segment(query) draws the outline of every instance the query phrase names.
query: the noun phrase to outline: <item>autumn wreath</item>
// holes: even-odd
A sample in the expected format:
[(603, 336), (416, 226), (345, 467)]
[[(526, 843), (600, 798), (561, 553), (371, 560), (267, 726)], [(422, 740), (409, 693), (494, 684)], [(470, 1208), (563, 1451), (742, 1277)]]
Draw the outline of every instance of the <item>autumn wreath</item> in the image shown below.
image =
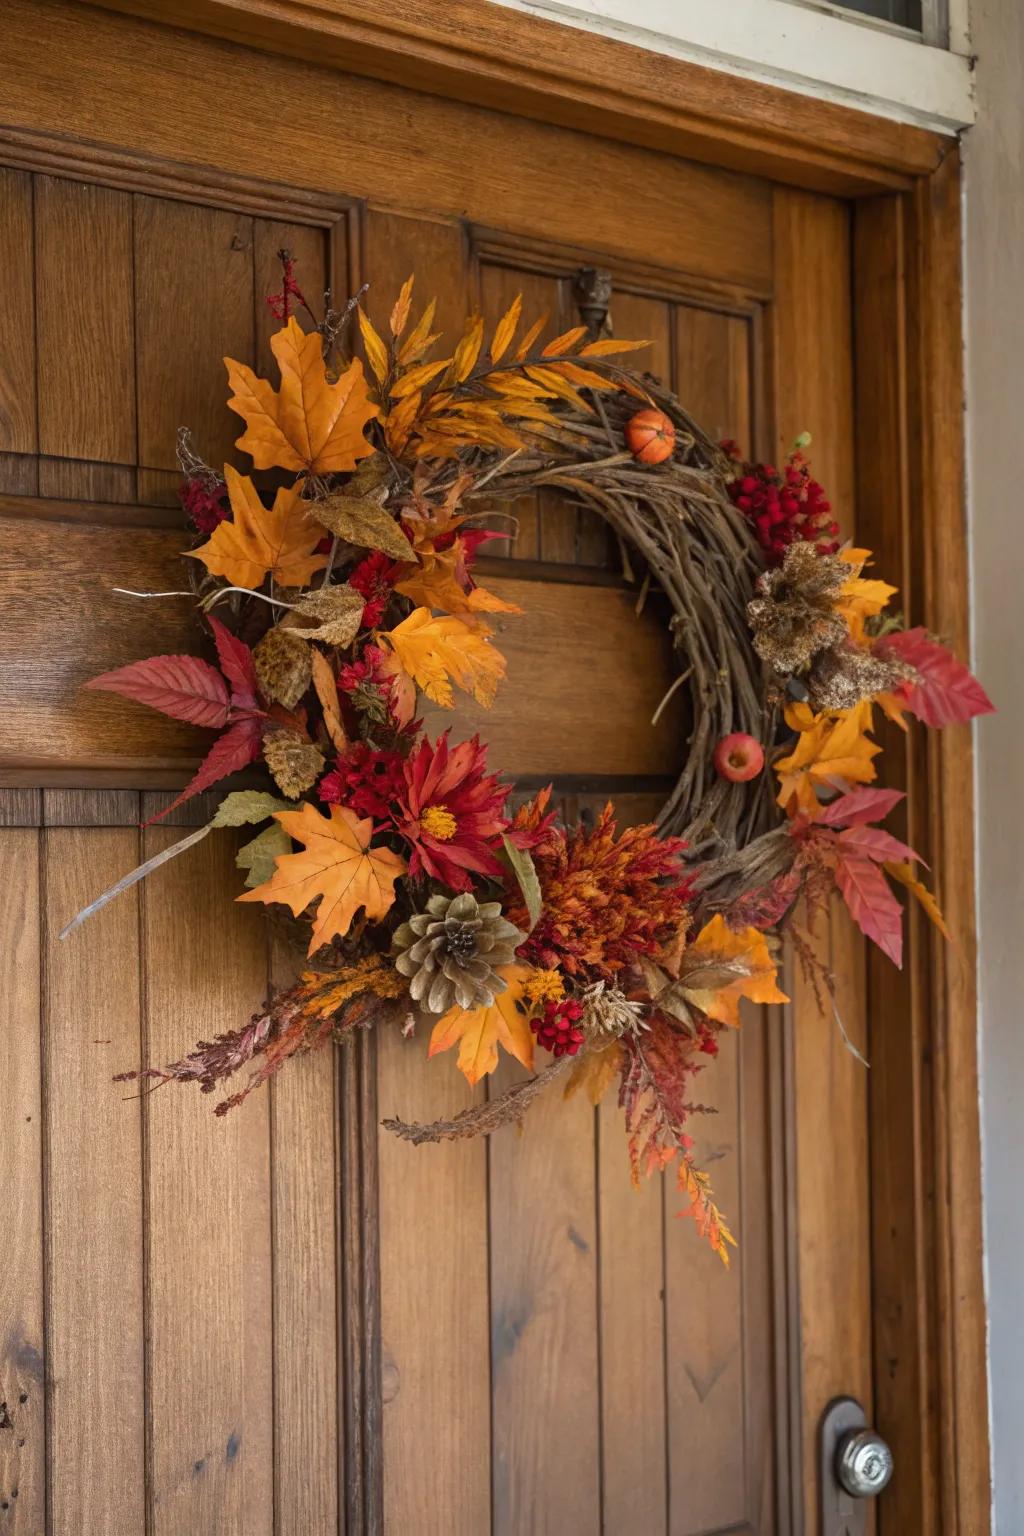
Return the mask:
[[(591, 337), (582, 325), (545, 342), (542, 320), (523, 330), (518, 299), (489, 335), (473, 315), (452, 353), (436, 359), (433, 303), (411, 324), (412, 278), (403, 287), (382, 337), (358, 302), (314, 316), (285, 253), (283, 290), (269, 301), (282, 325), (272, 339), (280, 386), (227, 359), (231, 407), (246, 423), (238, 444), (261, 477), (207, 467), (182, 433), (183, 504), (199, 537), (186, 556), (216, 662), (189, 655), (142, 659), (87, 683), (221, 733), (177, 804), (258, 763), (267, 785), (227, 793), (210, 821), (123, 879), (75, 920), (217, 828), (251, 828), (236, 857), (247, 888), (238, 900), (268, 904), (301, 928), (309, 967), (251, 1020), (162, 1069), (150, 1066), (124, 1076), (195, 1081), (208, 1092), (248, 1065), (246, 1084), (216, 1106), (222, 1114), (294, 1056), (374, 1025), (411, 1029), (416, 1012), (434, 1017), (429, 1055), (458, 1046), (458, 1065), (472, 1084), (496, 1068), (499, 1045), (533, 1074), (449, 1121), (388, 1127), (416, 1142), (484, 1133), (515, 1119), (557, 1078), (597, 1100), (616, 1083), (635, 1177), (676, 1162), (689, 1213), (723, 1259), (732, 1238), (692, 1153), (693, 1083), (746, 999), (778, 1003), (777, 936), (786, 928), (804, 965), (817, 967), (804, 930), (836, 887), (863, 932), (901, 963), (901, 909), (885, 876), (909, 889), (942, 926), (933, 898), (915, 877), (915, 853), (877, 825), (902, 796), (876, 787), (873, 710), (941, 727), (992, 708), (981, 687), (935, 638), (887, 613), (895, 589), (865, 573), (869, 552), (841, 545), (831, 509), (798, 446), (783, 467), (743, 464), (732, 446), (713, 443), (668, 391), (615, 359), (643, 344)], [(592, 826), (560, 826), (547, 789), (524, 802), (489, 767), (483, 742), (426, 736), (416, 715), (418, 694), (453, 709), (458, 688), (490, 706), (505, 670), (490, 619), (515, 610), (473, 579), (474, 556), (497, 532), (487, 514), (545, 486), (603, 516), (618, 536), (628, 577), (666, 594), (689, 720), (688, 751), (658, 825), (619, 829), (610, 805)], [(355, 318), (368, 370), (344, 349)], [(552, 1059), (534, 1071), (537, 1046)]]

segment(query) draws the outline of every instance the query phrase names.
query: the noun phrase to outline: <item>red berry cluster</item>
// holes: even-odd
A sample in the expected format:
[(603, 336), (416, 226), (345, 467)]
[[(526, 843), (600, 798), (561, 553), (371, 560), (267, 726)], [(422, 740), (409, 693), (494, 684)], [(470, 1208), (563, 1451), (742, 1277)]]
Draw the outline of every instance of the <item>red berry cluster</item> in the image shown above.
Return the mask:
[(719, 1055), (719, 1044), (716, 1033), (705, 1024), (701, 1023), (698, 1030), (698, 1050), (713, 1057)]
[(549, 1000), (544, 1005), (543, 1017), (531, 1019), (530, 1026), (537, 1038), (538, 1043), (557, 1057), (577, 1054), (584, 1042), (584, 1034), (578, 1026), (583, 1010), (580, 1003), (570, 998), (559, 1001)]
[(745, 463), (741, 461), (733, 443), (722, 444), (737, 462), (737, 475), (727, 485), (730, 498), (752, 524), (769, 566), (781, 564), (787, 546), (798, 541), (813, 542), (820, 554), (834, 554), (838, 549), (838, 525), (831, 515), (831, 506), (821, 485), (812, 478), (806, 458), (799, 449), (793, 451), (781, 472), (771, 465)]
[(226, 485), (214, 475), (204, 473), (189, 476), (178, 489), (178, 498), (198, 533), (209, 535), (230, 515)]

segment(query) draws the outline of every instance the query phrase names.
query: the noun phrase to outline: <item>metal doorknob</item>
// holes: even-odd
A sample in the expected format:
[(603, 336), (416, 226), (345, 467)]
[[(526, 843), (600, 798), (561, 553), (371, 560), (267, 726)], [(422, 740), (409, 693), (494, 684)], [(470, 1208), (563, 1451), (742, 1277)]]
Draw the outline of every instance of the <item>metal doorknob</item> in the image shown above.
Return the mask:
[(835, 1473), (837, 1480), (849, 1495), (861, 1498), (878, 1495), (888, 1484), (893, 1472), (893, 1457), (890, 1447), (875, 1431), (865, 1428), (849, 1430), (839, 1441), (836, 1448)]

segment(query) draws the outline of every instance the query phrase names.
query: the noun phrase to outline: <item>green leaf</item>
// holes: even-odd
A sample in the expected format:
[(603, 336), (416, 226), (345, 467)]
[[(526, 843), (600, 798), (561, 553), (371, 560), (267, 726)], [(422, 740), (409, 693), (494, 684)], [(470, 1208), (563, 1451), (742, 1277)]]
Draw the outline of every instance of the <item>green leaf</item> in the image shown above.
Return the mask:
[(416, 558), (396, 519), (373, 496), (353, 495), (337, 490), (321, 500), (304, 503), (304, 509), (319, 523), (337, 536), (357, 546), (382, 551), (395, 560), (410, 563)]
[[(281, 826), (275, 822), (242, 847), (236, 855), (236, 867), (248, 871), (245, 881), (246, 887), (251, 888), (263, 884), (271, 878), (275, 870), (277, 857), (292, 852), (291, 839)], [(280, 806), (283, 802), (275, 802)]]
[(208, 825), (217, 828), (242, 826), (269, 819), (276, 811), (297, 809), (294, 805), (265, 791), (255, 790), (245, 790), (231, 793), (220, 804)]
[(509, 863), (517, 879), (525, 901), (530, 922), (530, 932), (535, 927), (540, 917), (542, 906), (542, 897), (539, 881), (530, 852), (518, 848), (507, 836), (503, 834), (504, 850)]

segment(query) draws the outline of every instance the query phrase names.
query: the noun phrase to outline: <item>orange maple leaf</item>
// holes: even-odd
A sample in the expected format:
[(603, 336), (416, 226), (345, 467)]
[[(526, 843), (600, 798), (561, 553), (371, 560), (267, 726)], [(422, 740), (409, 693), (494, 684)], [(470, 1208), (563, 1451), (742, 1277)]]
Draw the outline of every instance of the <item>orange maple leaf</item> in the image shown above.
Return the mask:
[(310, 956), (332, 939), (346, 935), (360, 907), (369, 919), (383, 918), (394, 902), (394, 881), (405, 872), (406, 863), (389, 848), (369, 848), (373, 827), (372, 819), (361, 820), (348, 809), (332, 804), (328, 818), (307, 802), (300, 811), (278, 811), (274, 816), (291, 838), (305, 845), (302, 852), (278, 855), (274, 874), (269, 881), (240, 896), (236, 900), (286, 904), (297, 917), (319, 898), (309, 952)]
[(520, 1007), (525, 985), (534, 972), (531, 966), (516, 963), (498, 968), (497, 972), (508, 984), (491, 1005), (469, 1010), (454, 1006), (434, 1025), (428, 1053), (430, 1057), (459, 1043), (458, 1066), (470, 1084), (476, 1084), (481, 1077), (494, 1071), (498, 1063), (498, 1043), (526, 1067), (532, 1069), (534, 1040), (529, 1024), (526, 1006)]
[(881, 612), (899, 589), (879, 579), (865, 579), (861, 575), (864, 566), (870, 562), (871, 554), (868, 550), (848, 547), (840, 553), (840, 558), (851, 566), (852, 575), (841, 588), (835, 603), (836, 611), (846, 619), (852, 640), (859, 643), (865, 638), (865, 621)]
[(457, 617), (433, 617), (428, 607), (418, 607), (394, 629), (381, 634), (394, 653), (403, 669), (433, 702), (450, 709), (453, 705), (452, 679), (486, 708), (494, 701), (499, 680), (505, 676), (505, 658), (489, 644), (490, 630), (480, 622), (474, 628)]
[(783, 1003), (790, 999), (777, 986), (777, 966), (770, 955), (765, 934), (752, 926), (733, 931), (720, 914), (716, 914), (684, 952), (680, 964), (678, 985), (686, 1000), (712, 1020), (731, 1027), (739, 1027), (738, 1007), (742, 997), (760, 1004)]
[(876, 772), (872, 760), (882, 749), (864, 734), (872, 727), (870, 703), (865, 701), (852, 709), (815, 715), (804, 703), (788, 707), (785, 712), (787, 723), (800, 733), (794, 751), (774, 764), (781, 783), (777, 803), (792, 810), (791, 801), (799, 809), (813, 815), (818, 808), (816, 785), (834, 785), (839, 782), (866, 783), (875, 780)]
[(416, 499), (413, 509), (404, 519), (404, 526), (411, 539), (418, 565), (396, 582), (395, 589), (419, 606), (461, 615), (486, 612), (520, 613), (522, 609), (471, 583), (464, 539), (458, 531), (475, 514), (457, 511), (460, 498), (471, 482), (472, 476), (462, 475), (454, 481), (440, 503), (432, 503), (424, 496)]
[(602, 1101), (609, 1087), (621, 1070), (623, 1055), (623, 1048), (618, 1040), (614, 1040), (606, 1045), (586, 1050), (574, 1062), (563, 1097), (567, 1100), (580, 1090), (585, 1091), (592, 1104), (596, 1106)]
[(272, 510), (265, 507), (252, 481), (227, 464), (224, 471), (234, 517), (220, 523), (207, 542), (186, 554), (203, 562), (211, 574), (224, 577), (233, 585), (256, 589), (270, 573), (282, 586), (304, 586), (327, 562), (327, 555), (314, 553), (324, 531), (309, 517), (301, 494), (304, 482), (300, 480), (291, 488), (279, 488)]
[(375, 451), (364, 435), (365, 426), (379, 415), (379, 409), (369, 398), (361, 362), (356, 358), (334, 383), (328, 380), (318, 332), (304, 333), (293, 316), (271, 339), (271, 347), (281, 372), (281, 387), (279, 392), (247, 366), (229, 358), (224, 359), (233, 392), (227, 404), (246, 421), (247, 429), (235, 444), (251, 455), (257, 469), (274, 467), (323, 474), (354, 469), (358, 460)]

